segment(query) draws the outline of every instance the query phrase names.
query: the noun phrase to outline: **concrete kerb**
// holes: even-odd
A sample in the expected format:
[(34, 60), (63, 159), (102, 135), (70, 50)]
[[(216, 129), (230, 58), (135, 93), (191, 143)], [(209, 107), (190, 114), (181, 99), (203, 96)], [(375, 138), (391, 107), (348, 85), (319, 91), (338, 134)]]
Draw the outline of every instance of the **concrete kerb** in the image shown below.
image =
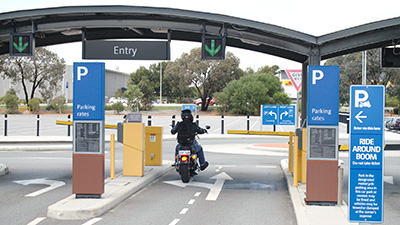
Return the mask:
[(113, 208), (120, 203), (169, 171), (173, 169), (171, 165), (172, 162), (166, 162), (165, 160), (163, 166), (153, 166), (145, 167), (145, 173), (143, 177), (131, 177), (119, 176), (115, 179), (106, 179), (105, 184), (105, 192), (100, 199), (76, 199), (74, 194), (48, 207), (47, 216), (53, 218), (61, 220), (77, 220), (90, 219), (101, 215)]
[(0, 163), (0, 176), (2, 176), (8, 173), (9, 171), (8, 167), (5, 165)]
[(297, 223), (299, 225), (310, 225), (307, 215), (306, 211), (303, 205), (304, 204), (298, 192), (297, 187), (292, 186), (293, 180), (291, 173), (288, 172), (288, 159), (282, 159), (280, 165), (283, 172), (284, 173), (288, 188), (289, 193), (291, 197), (293, 207), (295, 212)]

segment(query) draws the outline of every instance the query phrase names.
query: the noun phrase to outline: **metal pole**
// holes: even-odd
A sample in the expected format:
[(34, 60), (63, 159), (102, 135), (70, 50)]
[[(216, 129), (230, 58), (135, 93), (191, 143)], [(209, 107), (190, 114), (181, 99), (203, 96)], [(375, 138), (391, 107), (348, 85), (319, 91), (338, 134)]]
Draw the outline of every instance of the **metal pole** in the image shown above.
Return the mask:
[(37, 136), (39, 136), (39, 131), (40, 121), (40, 117), (41, 116), (37, 115)]
[(196, 115), (196, 124), (199, 125), (199, 115)]
[(4, 136), (7, 136), (7, 126), (8, 118), (7, 114), (5, 114), (4, 123)]
[(299, 113), (298, 115), (299, 111), (299, 92), (297, 92), (296, 103), (296, 110), (295, 117), (296, 115), (295, 122), (295, 127), (298, 128), (299, 128), (299, 115), (298, 117)]
[(151, 116), (150, 114), (148, 117), (148, 126), (151, 126), (152, 125)]
[(162, 61), (160, 64), (160, 104), (162, 104)]
[(366, 79), (367, 63), (367, 51), (363, 51), (365, 52), (362, 52), (362, 84), (365, 85), (366, 85)]
[(288, 168), (288, 172), (293, 172), (293, 154), (294, 156), (293, 151), (293, 140), (294, 132), (289, 132), (289, 151)]
[[(70, 136), (71, 136), (70, 127), (72, 126), (68, 125), (67, 130), (67, 135)], [(71, 119), (71, 115), (68, 115), (67, 118), (68, 118), (68, 122), (72, 121), (69, 119)]]
[(110, 178), (113, 179), (115, 178), (115, 134), (111, 134), (110, 139), (111, 142), (109, 143), (111, 144), (110, 149), (111, 147), (110, 154)]
[(224, 134), (224, 115), (221, 115), (221, 134)]
[(247, 116), (247, 131), (249, 131), (250, 127), (250, 119), (249, 121), (250, 116), (248, 114)]
[(299, 169), (298, 150), (299, 152), (298, 145), (298, 136), (295, 136), (294, 139), (294, 152), (293, 169), (293, 182), (292, 186), (298, 186), (298, 181), (299, 181), (298, 177), (299, 171), (300, 173)]

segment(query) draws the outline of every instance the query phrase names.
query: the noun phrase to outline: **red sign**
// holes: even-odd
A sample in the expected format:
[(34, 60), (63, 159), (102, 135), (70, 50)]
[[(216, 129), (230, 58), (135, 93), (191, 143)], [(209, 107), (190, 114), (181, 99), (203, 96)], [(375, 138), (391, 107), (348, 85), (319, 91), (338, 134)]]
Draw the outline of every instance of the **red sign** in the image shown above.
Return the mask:
[(302, 82), (302, 70), (285, 70), (290, 79), (292, 83), (295, 87), (298, 93), (300, 91)]

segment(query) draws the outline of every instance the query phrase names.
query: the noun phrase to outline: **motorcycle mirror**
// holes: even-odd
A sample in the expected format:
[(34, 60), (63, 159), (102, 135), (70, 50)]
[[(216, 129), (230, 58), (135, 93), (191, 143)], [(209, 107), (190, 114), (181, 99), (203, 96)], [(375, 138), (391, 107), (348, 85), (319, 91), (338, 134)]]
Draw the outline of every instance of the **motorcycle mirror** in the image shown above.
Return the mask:
[(208, 125), (205, 126), (206, 129), (210, 129), (211, 127)]

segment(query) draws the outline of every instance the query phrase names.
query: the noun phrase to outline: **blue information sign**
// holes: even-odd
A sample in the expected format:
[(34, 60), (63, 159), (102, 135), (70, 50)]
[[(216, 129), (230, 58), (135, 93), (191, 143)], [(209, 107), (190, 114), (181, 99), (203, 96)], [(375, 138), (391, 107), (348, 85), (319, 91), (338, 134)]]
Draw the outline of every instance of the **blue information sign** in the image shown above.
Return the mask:
[(74, 79), (73, 92), (73, 120), (104, 120), (105, 100), (105, 63), (74, 63), (73, 68)]
[(296, 115), (295, 106), (293, 105), (263, 105), (261, 106), (262, 112), (262, 125), (295, 125), (295, 119)]
[(307, 116), (307, 125), (338, 126), (339, 114), (339, 66), (308, 66), (308, 92), (307, 99), (308, 97)]
[(385, 91), (384, 86), (378, 85), (352, 85), (350, 88), (350, 128), (349, 183), (349, 222), (379, 223), (383, 223), (383, 179), (384, 157), (384, 107)]
[(192, 111), (196, 111), (196, 105), (192, 104), (194, 105), (182, 105), (182, 110), (188, 109)]
[(278, 123), (278, 106), (276, 105), (263, 105), (261, 106), (262, 110), (262, 125), (277, 125)]

